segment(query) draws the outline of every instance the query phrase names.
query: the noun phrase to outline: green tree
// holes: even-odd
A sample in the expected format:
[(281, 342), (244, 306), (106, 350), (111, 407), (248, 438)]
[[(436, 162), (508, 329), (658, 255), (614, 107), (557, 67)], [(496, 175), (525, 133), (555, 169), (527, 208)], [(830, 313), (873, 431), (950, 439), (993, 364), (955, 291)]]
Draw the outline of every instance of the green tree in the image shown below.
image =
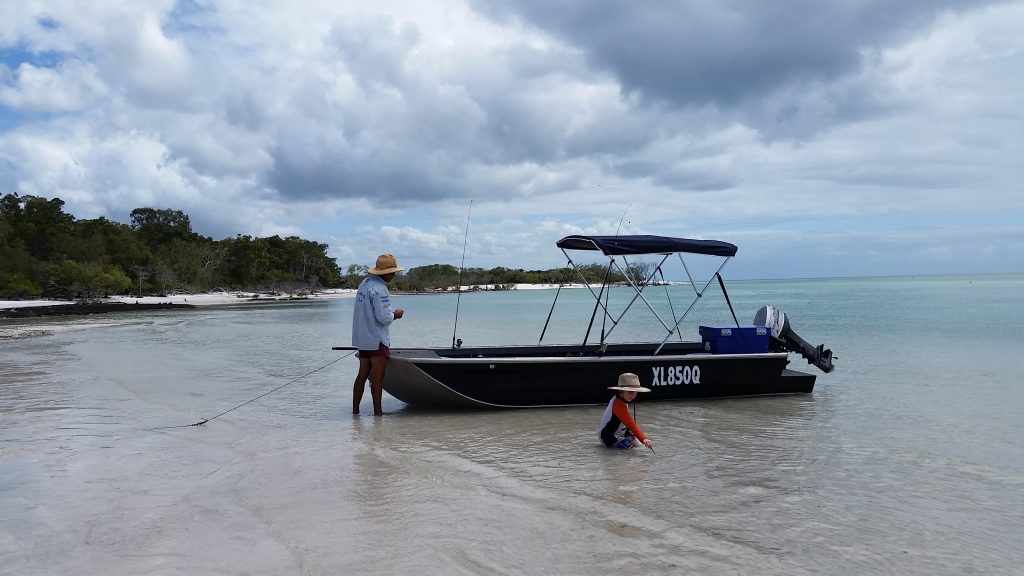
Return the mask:
[[(625, 272), (632, 281), (637, 284), (642, 284), (646, 283), (651, 274), (655, 272), (656, 268), (654, 263), (645, 261), (634, 261), (627, 264), (625, 268)], [(650, 280), (655, 281), (659, 279), (656, 277), (651, 277)]]
[(226, 272), (228, 281), (233, 285), (243, 287), (252, 286), (262, 281), (269, 267), (269, 257), (265, 243), (246, 235), (240, 235), (230, 240), (225, 240), (228, 246)]
[(402, 284), (410, 290), (431, 290), (448, 288), (458, 284), (459, 269), (454, 266), (446, 264), (432, 264), (409, 269), (401, 277)]
[(139, 234), (143, 242), (152, 249), (165, 244), (173, 239), (188, 240), (193, 236), (189, 217), (180, 210), (146, 208), (135, 208), (131, 213), (131, 228)]
[(66, 244), (66, 237), (72, 234), (71, 226), (73, 217), (63, 212), (64, 201), (58, 198), (50, 200), (34, 196), (17, 197), (21, 206), (20, 210), (15, 210), (11, 224), (30, 255), (37, 260), (50, 261), (59, 259), (58, 249)]
[[(32, 257), (18, 239), (7, 233), (0, 241), (0, 298), (34, 298), (43, 295), (44, 265)], [(1, 228), (4, 221), (0, 221)]]
[(341, 276), (340, 270), (333, 258), (327, 256), (328, 245), (314, 242), (294, 236), (283, 239), (277, 235), (264, 239), (268, 254), (270, 278), (283, 282), (304, 283), (311, 285), (337, 283)]
[(149, 249), (129, 226), (109, 221), (104, 216), (96, 219), (76, 221), (74, 227), (78, 240), (68, 254), (69, 258), (80, 261), (86, 261), (115, 264), (126, 272), (131, 266), (151, 264), (154, 258)]
[(54, 267), (52, 280), (58, 294), (65, 297), (93, 299), (124, 291), (131, 285), (131, 280), (116, 266), (91, 263), (83, 263), (67, 260)]
[(36, 283), (30, 278), (24, 274), (4, 271), (0, 271), (0, 298), (20, 299), (35, 298), (42, 296), (43, 292), (43, 288)]

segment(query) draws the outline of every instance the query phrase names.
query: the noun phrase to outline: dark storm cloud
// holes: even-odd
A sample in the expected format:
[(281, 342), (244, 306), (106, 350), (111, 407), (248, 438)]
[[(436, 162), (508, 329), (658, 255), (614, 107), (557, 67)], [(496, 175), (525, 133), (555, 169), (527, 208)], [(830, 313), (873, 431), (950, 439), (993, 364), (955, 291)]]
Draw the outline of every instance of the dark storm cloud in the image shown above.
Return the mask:
[[(589, 62), (598, 69), (612, 71), (626, 92), (680, 106), (715, 104), (726, 108), (763, 97), (792, 84), (830, 82), (858, 70), (865, 53), (903, 41), (946, 11), (966, 9), (966, 3), (953, 0), (908, 0), (900, 2), (864, 0), (824, 3), (817, 0), (740, 0), (657, 2), (634, 2), (611, 0), (580, 2), (540, 0), (470, 0), (477, 9), (500, 22), (518, 18), (584, 51)], [(971, 2), (970, 9), (982, 7), (987, 2)]]

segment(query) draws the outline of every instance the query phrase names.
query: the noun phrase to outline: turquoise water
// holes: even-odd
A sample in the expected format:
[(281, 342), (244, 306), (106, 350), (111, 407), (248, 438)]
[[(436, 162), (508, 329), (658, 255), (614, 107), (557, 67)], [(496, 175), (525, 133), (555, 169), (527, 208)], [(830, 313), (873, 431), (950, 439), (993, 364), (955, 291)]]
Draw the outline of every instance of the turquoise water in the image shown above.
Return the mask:
[[(812, 395), (637, 404), (637, 417), (658, 452), (615, 453), (599, 448), (593, 435), (603, 407), (450, 414), (415, 410), (386, 395), (384, 419), (349, 415), (355, 361), (329, 348), (347, 344), (352, 300), (228, 307), (73, 320), (76, 330), (0, 343), (0, 573), (263, 574), (301, 573), (646, 574), (1017, 574), (1024, 559), (1024, 437), (1020, 383), (1024, 367), (1024, 275), (749, 281), (729, 283), (732, 303), (741, 322), (749, 322), (758, 307), (771, 303), (789, 314), (793, 327), (805, 340), (834, 349), (837, 371), (820, 377)], [(525, 291), (392, 297), (408, 313), (392, 330), (395, 346), (450, 345), (453, 333), (467, 345), (536, 343), (555, 291)], [(544, 342), (581, 342), (594, 302), (585, 289), (563, 290)], [(697, 325), (732, 322), (714, 286), (682, 327), (694, 338)], [(664, 320), (685, 311), (689, 286), (674, 286), (649, 288), (650, 300)], [(648, 340), (654, 316), (640, 310), (610, 333), (613, 341)], [(272, 393), (197, 427), (189, 426), (281, 387)], [(622, 310), (625, 291), (615, 290), (609, 308)], [(48, 321), (32, 324), (52, 328), (70, 323)], [(794, 367), (814, 370), (794, 355)]]

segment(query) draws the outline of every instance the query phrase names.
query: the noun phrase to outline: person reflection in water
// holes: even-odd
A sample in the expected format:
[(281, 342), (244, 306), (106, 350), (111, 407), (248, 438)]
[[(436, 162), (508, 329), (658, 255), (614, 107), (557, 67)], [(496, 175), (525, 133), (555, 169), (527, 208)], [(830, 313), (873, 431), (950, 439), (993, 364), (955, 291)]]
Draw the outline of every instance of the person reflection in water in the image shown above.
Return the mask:
[(394, 256), (390, 254), (382, 254), (377, 258), (376, 265), (368, 270), (368, 275), (358, 287), (353, 313), (352, 328), (352, 345), (358, 349), (359, 366), (353, 387), (353, 414), (359, 414), (361, 402), (367, 378), (369, 378), (375, 416), (382, 416), (382, 389), (385, 371), (390, 352), (389, 326), (394, 320), (402, 318), (404, 314), (404, 309), (391, 309), (390, 296), (387, 284), (404, 268), (398, 265)]
[(602, 417), (598, 432), (599, 439), (606, 447), (613, 448), (628, 449), (643, 446), (653, 450), (653, 443), (645, 435), (630, 415), (628, 405), (642, 392), (650, 392), (651, 390), (640, 385), (638, 376), (632, 373), (623, 373), (618, 378), (617, 385), (607, 388), (616, 392), (609, 402), (607, 407)]

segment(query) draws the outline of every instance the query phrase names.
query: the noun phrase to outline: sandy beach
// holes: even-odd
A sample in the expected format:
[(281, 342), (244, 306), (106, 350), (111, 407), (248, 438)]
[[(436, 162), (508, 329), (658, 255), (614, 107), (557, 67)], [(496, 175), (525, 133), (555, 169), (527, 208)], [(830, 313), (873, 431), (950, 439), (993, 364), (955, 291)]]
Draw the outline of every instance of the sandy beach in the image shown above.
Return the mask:
[[(249, 291), (216, 291), (203, 293), (179, 294), (160, 296), (143, 296), (121, 295), (104, 298), (98, 303), (107, 304), (218, 306), (248, 305), (273, 302), (324, 300), (355, 297), (356, 289), (328, 289), (308, 294), (276, 293), (261, 293)], [(111, 324), (93, 322), (82, 324), (79, 317), (58, 318), (48, 317), (44, 324), (37, 318), (8, 319), (4, 324), (0, 324), (0, 340), (41, 336)], [(36, 299), (32, 300), (0, 300), (0, 310), (32, 307), (73, 305), (78, 303), (71, 300)], [(514, 290), (557, 289), (558, 284), (516, 284)], [(463, 292), (495, 290), (493, 285), (462, 286)], [(562, 288), (580, 288), (583, 284), (570, 284)]]
[[(179, 294), (160, 296), (143, 296), (121, 295), (104, 298), (97, 303), (101, 304), (180, 305), (195, 306), (223, 306), (248, 305), (275, 302), (303, 302), (334, 299), (353, 298), (357, 291), (353, 289), (328, 289), (308, 294), (280, 293), (261, 293), (249, 291), (216, 291), (203, 293)], [(33, 318), (8, 318), (4, 324), (0, 324), (0, 340), (40, 336), (111, 324), (94, 322), (82, 324), (79, 316), (62, 317), (44, 314)], [(74, 305), (79, 303), (71, 300), (36, 299), (32, 300), (0, 300), (0, 310), (32, 307)], [(560, 288), (558, 284), (542, 284), (516, 284), (512, 290), (548, 290)], [(462, 287), (462, 292), (492, 291), (497, 288), (493, 285), (468, 285)], [(585, 284), (564, 284), (561, 288), (584, 288)], [(40, 323), (38, 318), (47, 318), (46, 323)], [(393, 291), (397, 295), (402, 293)]]
[[(354, 297), (356, 289), (328, 289), (309, 294), (263, 293), (244, 291), (219, 291), (189, 294), (177, 294), (161, 296), (143, 296), (121, 295), (104, 298), (100, 303), (151, 304), (186, 304), (195, 306), (228, 305), (274, 301), (317, 299), (349, 298)], [(69, 300), (34, 299), (36, 300), (0, 300), (0, 310), (36, 306), (72, 305), (77, 302)], [(558, 289), (559, 284), (515, 284), (514, 290)], [(462, 287), (462, 291), (495, 290), (495, 285), (473, 285)], [(584, 284), (564, 284), (561, 288), (584, 288)]]
[[(355, 297), (355, 290), (347, 289), (332, 289), (305, 295), (278, 293), (273, 294), (235, 291), (220, 291), (204, 293), (138, 297), (127, 295), (114, 296), (102, 299), (100, 304), (119, 304), (213, 306), (251, 305), (260, 303), (275, 302), (324, 300)], [(112, 325), (114, 322), (98, 322), (94, 320), (84, 324), (80, 316), (56, 317), (45, 317), (0, 319), (0, 340), (40, 336)], [(40, 300), (0, 300), (0, 310), (32, 307), (74, 305), (75, 301), (38, 299)]]
[[(111, 296), (100, 301), (104, 303), (151, 304), (187, 304), (195, 306), (224, 305), (240, 304), (264, 301), (273, 301), (303, 299), (324, 299), (353, 297), (356, 290), (346, 289), (331, 289), (304, 295), (300, 295), (280, 293), (274, 294), (237, 291), (220, 291), (190, 294), (178, 294), (162, 296), (143, 296), (139, 297), (128, 295)], [(76, 302), (67, 300), (0, 300), (0, 309), (40, 306), (69, 305)]]
[[(162, 296), (144, 296), (120, 295), (101, 299), (102, 303), (173, 304), (187, 304), (196, 306), (227, 305), (266, 301), (283, 301), (299, 299), (325, 299), (354, 297), (356, 291), (352, 289), (329, 289), (308, 294), (262, 293), (247, 291), (220, 291), (190, 294), (178, 294)], [(0, 309), (16, 308), (32, 306), (70, 305), (76, 302), (68, 300), (56, 300), (38, 299), (36, 300), (0, 300)], [(513, 289), (522, 290), (557, 289), (559, 284), (516, 284)], [(462, 291), (495, 290), (495, 285), (473, 285), (462, 287)], [(561, 288), (583, 288), (584, 284), (564, 284)]]

